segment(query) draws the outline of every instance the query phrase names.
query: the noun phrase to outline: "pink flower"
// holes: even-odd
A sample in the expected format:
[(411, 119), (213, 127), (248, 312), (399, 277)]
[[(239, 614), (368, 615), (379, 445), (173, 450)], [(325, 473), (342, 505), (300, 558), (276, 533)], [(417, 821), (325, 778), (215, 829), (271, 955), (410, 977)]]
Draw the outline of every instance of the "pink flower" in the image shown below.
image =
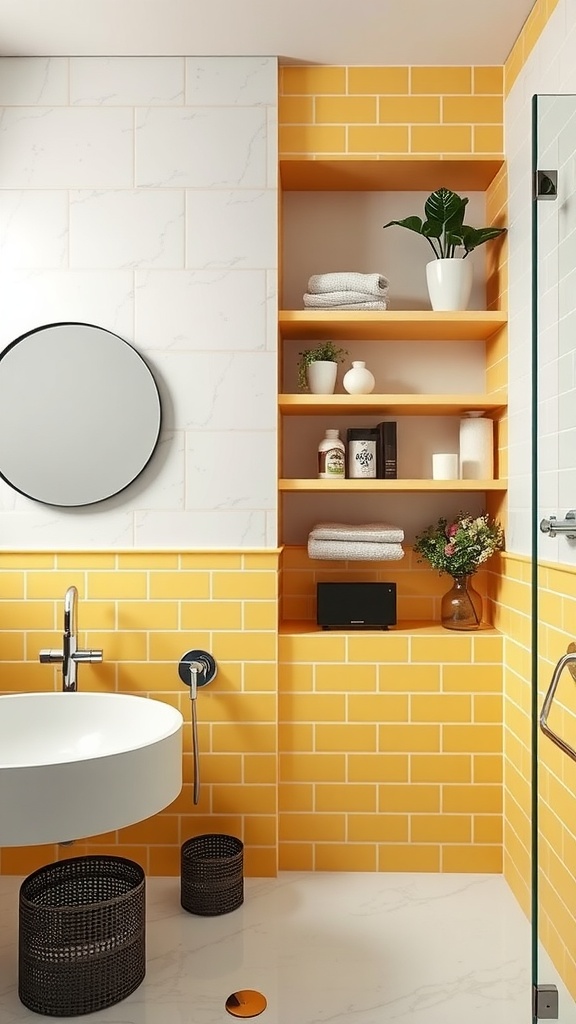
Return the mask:
[(446, 532), (447, 535), (450, 540), (455, 536), (458, 531), (458, 523), (452, 523), (447, 527)]
[(444, 552), (445, 556), (450, 556), (454, 554), (455, 552), (455, 546), (452, 544), (447, 544), (444, 549)]

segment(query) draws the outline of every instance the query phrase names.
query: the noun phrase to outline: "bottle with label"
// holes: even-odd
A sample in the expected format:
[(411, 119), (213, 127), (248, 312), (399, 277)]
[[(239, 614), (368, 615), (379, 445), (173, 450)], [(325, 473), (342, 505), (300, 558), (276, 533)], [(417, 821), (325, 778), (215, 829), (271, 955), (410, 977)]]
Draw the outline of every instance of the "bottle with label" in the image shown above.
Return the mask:
[(320, 441), (318, 448), (318, 479), (345, 479), (345, 446), (339, 435), (339, 430), (328, 428), (325, 433), (325, 437)]

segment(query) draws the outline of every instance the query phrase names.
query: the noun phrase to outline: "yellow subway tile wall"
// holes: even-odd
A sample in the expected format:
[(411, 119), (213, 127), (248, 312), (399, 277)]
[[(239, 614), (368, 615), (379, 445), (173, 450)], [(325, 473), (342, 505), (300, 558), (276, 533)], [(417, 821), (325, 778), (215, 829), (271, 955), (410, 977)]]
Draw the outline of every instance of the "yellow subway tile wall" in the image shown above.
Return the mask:
[(530, 54), (548, 20), (558, 3), (558, 0), (536, 0), (532, 9), (505, 63), (504, 70), (505, 94), (507, 95)]
[(279, 868), (283, 870), (500, 872), (502, 868), (502, 637), (492, 629), (461, 636), (430, 625), (377, 633), (312, 632), (285, 624), (279, 639)]
[(313, 158), (348, 157), (377, 159), (382, 156), (411, 154), (422, 156), (500, 155), (503, 150), (503, 68), (499, 66), (427, 67), (284, 66), (280, 70), (279, 113), (279, 146), (281, 158)]
[(529, 558), (504, 553), (496, 557), (502, 570), (497, 583), (497, 595), (493, 603), (494, 623), (504, 635), (503, 704), (504, 744), (503, 775), (504, 829), (503, 871), (507, 881), (526, 914), (530, 916), (531, 898), (531, 754), (531, 567)]
[[(576, 849), (576, 764), (544, 736), (540, 734), (538, 743), (539, 871), (539, 932), (541, 941), (558, 969), (572, 996), (576, 999), (576, 957), (574, 943), (574, 860)], [(538, 708), (542, 705), (556, 663), (575, 639), (576, 575), (574, 568), (541, 563), (538, 572), (539, 661), (538, 666)], [(576, 718), (574, 699), (574, 684), (567, 669), (561, 678), (548, 721), (551, 728), (572, 746), (576, 748)], [(528, 781), (518, 770), (516, 818), (519, 831), (518, 846), (526, 833), (525, 816), (530, 813)], [(518, 693), (517, 721), (524, 726), (530, 714), (530, 693)], [(524, 747), (518, 743), (520, 755), (525, 754)]]
[[(0, 851), (0, 872), (22, 874), (62, 856), (109, 852), (134, 858), (152, 875), (179, 874), (181, 845), (188, 837), (205, 831), (229, 832), (244, 840), (246, 875), (275, 876), (277, 869), (277, 552), (128, 553), (82, 552), (50, 555), (0, 554), (0, 648), (3, 693), (61, 688), (60, 668), (38, 664), (39, 648), (61, 646), (64, 592), (72, 584), (79, 589), (79, 644), (104, 649), (104, 663), (80, 667), (79, 688), (128, 693), (165, 700), (180, 709), (184, 717), (184, 787), (175, 802), (155, 817), (111, 834), (90, 838), (71, 847), (5, 848)], [(213, 653), (218, 665), (217, 677), (197, 698), (201, 760), (201, 793), (199, 805), (194, 807), (189, 694), (177, 675), (181, 655), (196, 647)]]

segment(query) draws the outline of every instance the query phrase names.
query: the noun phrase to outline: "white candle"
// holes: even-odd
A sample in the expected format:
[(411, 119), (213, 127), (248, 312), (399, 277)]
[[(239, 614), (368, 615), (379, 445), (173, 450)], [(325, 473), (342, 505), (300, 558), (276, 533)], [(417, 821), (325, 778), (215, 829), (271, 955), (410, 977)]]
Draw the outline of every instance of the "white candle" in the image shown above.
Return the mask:
[(432, 477), (436, 480), (451, 480), (458, 479), (459, 475), (459, 458), (458, 454), (452, 453), (436, 453), (432, 455)]

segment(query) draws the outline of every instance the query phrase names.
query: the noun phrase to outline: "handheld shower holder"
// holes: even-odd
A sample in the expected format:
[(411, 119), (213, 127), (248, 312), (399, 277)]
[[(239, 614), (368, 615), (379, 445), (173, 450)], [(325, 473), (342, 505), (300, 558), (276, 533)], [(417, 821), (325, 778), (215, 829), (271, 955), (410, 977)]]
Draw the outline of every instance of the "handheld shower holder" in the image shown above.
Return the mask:
[(190, 688), (193, 766), (193, 800), (195, 805), (199, 803), (200, 791), (200, 776), (197, 713), (197, 689), (211, 683), (217, 673), (217, 668), (215, 660), (211, 654), (202, 650), (194, 649), (185, 653), (179, 663), (178, 670), (179, 676), (183, 683)]
[(217, 673), (217, 668), (215, 660), (211, 654), (198, 648), (187, 652), (183, 655), (179, 663), (178, 672), (181, 681), (191, 689), (191, 699), (195, 699), (192, 693), (193, 676), (195, 675), (197, 687), (202, 687), (209, 684), (215, 677)]

